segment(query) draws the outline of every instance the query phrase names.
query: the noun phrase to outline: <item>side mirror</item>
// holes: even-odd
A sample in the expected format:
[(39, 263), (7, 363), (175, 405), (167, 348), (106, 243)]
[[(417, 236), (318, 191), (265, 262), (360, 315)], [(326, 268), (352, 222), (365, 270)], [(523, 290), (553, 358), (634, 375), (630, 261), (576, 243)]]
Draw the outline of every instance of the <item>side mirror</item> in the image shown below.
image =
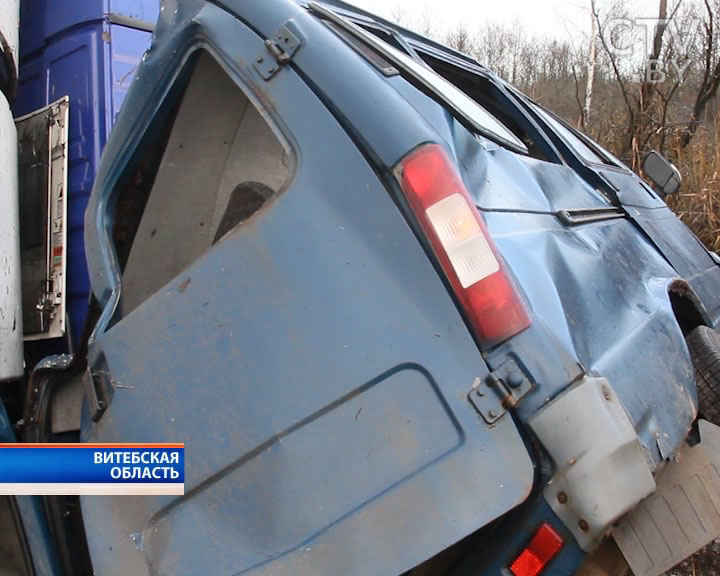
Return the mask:
[(677, 192), (682, 181), (680, 173), (676, 167), (659, 153), (653, 150), (644, 159), (642, 165), (642, 169), (645, 175), (652, 181), (661, 197), (672, 194)]

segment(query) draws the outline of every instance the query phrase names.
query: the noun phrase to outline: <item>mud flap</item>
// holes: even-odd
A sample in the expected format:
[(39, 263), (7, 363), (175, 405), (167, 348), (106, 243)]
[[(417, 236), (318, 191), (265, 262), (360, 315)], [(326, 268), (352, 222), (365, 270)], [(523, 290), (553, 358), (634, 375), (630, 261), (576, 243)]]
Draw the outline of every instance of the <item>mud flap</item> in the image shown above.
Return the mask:
[(557, 469), (553, 477), (544, 490), (545, 498), (554, 511), (572, 533), (582, 549), (592, 553), (616, 521), (632, 510), (656, 489), (653, 477), (635, 431), (617, 395), (607, 379), (587, 377), (545, 407), (529, 420), (529, 425), (555, 462)]
[(612, 533), (635, 576), (657, 576), (671, 568), (720, 535), (720, 427), (700, 419), (699, 426), (701, 442), (692, 447), (683, 445), (675, 459), (666, 466), (656, 479), (657, 491), (647, 498), (634, 509)]

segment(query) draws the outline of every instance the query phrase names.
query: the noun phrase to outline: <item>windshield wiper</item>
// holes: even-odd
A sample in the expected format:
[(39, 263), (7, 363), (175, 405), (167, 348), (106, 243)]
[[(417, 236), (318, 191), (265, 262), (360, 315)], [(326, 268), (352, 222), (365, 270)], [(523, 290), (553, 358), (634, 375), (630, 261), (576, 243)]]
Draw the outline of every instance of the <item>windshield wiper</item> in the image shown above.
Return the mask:
[(622, 209), (615, 207), (610, 207), (606, 208), (581, 209), (569, 210), (560, 210), (555, 214), (561, 222), (569, 226), (577, 225), (612, 219), (624, 218), (626, 214)]
[(493, 213), (496, 212), (500, 213), (545, 215), (557, 217), (562, 223), (568, 226), (573, 226), (607, 220), (618, 219), (626, 217), (626, 213), (623, 209), (616, 207), (608, 207), (580, 209), (567, 209), (556, 211), (535, 210), (511, 208), (487, 208), (477, 205), (478, 209), (483, 212)]

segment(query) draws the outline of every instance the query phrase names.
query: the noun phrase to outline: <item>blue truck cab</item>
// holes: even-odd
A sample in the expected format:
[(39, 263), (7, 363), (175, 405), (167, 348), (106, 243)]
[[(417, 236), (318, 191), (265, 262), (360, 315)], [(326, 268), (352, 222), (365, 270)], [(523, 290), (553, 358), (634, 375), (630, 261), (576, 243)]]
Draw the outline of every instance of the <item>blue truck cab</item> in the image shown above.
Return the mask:
[[(28, 70), (59, 66), (70, 93), (69, 196), (81, 207), (93, 182), (83, 221), (70, 210), (68, 246), (84, 247), (91, 301), (70, 323), (77, 338), (70, 354), (46, 357), (32, 371), (17, 432), (28, 442), (186, 442), (184, 496), (52, 496), (23, 501), (45, 536), (26, 531), (30, 557), (47, 558), (48, 573), (321, 575), (340, 574), (574, 574), (611, 542), (639, 574), (654, 574), (717, 535), (709, 529), (657, 552), (644, 541), (643, 522), (659, 496), (671, 502), (668, 474), (688, 473), (675, 456), (693, 449), (708, 496), (720, 502), (720, 489), (706, 473), (718, 454), (696, 455), (717, 439), (717, 427), (699, 418), (698, 382), (687, 338), (720, 322), (719, 263), (672, 213), (655, 190), (606, 152), (470, 58), (341, 2), (167, 0), (160, 5), (150, 47), (134, 69), (123, 55), (137, 53), (149, 14), (105, 5), (75, 29), (93, 30), (86, 38), (46, 36), (64, 47), (26, 59)], [(690, 496), (679, 513), (656, 525), (659, 532), (681, 529), (691, 513), (712, 514)], [(56, 85), (39, 74), (22, 82), (21, 91), (48, 97)], [(110, 76), (77, 75), (100, 56)], [(91, 132), (84, 132), (84, 118), (101, 118)], [(125, 33), (138, 41), (116, 45)], [(79, 310), (83, 284), (74, 286)], [(91, 169), (105, 144), (96, 175)]]
[[(159, 9), (159, 1), (123, 0), (96, 0), (79, 2), (43, 0), (24, 0), (21, 4), (20, 33), (20, 55), (17, 90), (13, 102), (13, 113), (18, 118), (24, 117), (67, 96), (69, 101), (68, 118), (66, 216), (66, 252), (67, 266), (64, 307), (56, 313), (67, 317), (67, 321), (59, 335), (48, 335), (48, 323), (39, 322), (42, 312), (35, 307), (36, 301), (26, 297), (25, 318), (26, 336), (52, 342), (40, 345), (40, 350), (31, 360), (33, 366), (42, 352), (72, 350), (81, 338), (87, 312), (90, 287), (85, 254), (83, 218), (103, 149), (143, 53), (149, 47), (153, 28)], [(21, 209), (37, 214), (37, 209), (21, 190)]]

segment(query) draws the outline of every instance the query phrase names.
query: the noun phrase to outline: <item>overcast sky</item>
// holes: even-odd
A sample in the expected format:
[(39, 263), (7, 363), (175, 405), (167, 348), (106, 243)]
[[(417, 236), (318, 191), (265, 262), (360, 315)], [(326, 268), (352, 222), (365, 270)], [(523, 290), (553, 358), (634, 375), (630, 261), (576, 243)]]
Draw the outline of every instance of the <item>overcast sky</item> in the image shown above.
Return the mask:
[(585, 28), (589, 29), (590, 21), (589, 11), (584, 7), (589, 4), (589, 0), (436, 0), (347, 0), (351, 3), (386, 17), (402, 14), (404, 20), (418, 22), (424, 19), (424, 14), (428, 14), (434, 26), (441, 30), (447, 30), (455, 27), (462, 22), (470, 30), (478, 26), (484, 21), (490, 21), (512, 25), (519, 23), (529, 34), (534, 35), (566, 37), (570, 34), (585, 33)]
[[(520, 25), (530, 36), (553, 37), (567, 39), (588, 38), (590, 31), (590, 0), (345, 0), (351, 3), (388, 18), (401, 14), (401, 20), (416, 29), (421, 28), (420, 22), (431, 20), (436, 35), (444, 36), (447, 31), (456, 27), (461, 23), (471, 32), (486, 21), (510, 25)], [(657, 14), (658, 0), (623, 0), (631, 18), (651, 17)], [(601, 13), (612, 5), (614, 0), (597, 0)]]

